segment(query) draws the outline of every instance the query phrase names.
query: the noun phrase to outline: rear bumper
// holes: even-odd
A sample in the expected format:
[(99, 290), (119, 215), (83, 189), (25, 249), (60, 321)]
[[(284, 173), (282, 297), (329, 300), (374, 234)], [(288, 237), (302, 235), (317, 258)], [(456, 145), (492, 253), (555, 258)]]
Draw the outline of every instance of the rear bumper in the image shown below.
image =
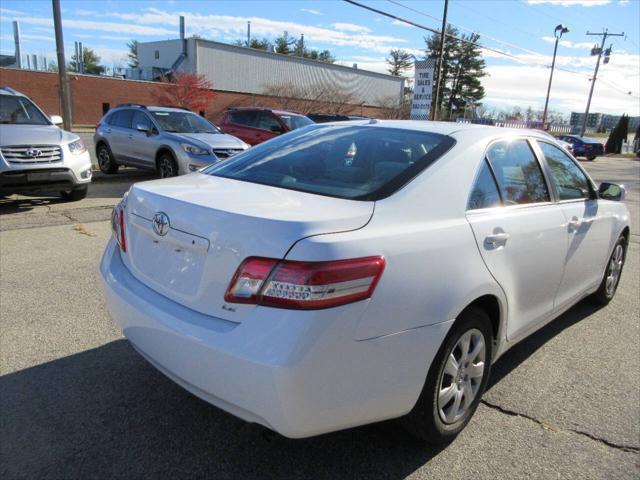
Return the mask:
[(256, 307), (253, 314), (236, 323), (195, 312), (160, 295), (137, 280), (124, 265), (112, 239), (107, 247), (100, 266), (108, 309), (134, 347), (164, 374), (197, 396), (247, 421), (261, 424), (291, 438), (305, 437), (400, 416), (408, 412), (414, 405), (422, 388), (429, 366), (450, 326), (451, 321), (364, 341), (353, 340), (358, 317), (353, 313), (362, 311), (356, 304), (320, 311), (302, 312)]

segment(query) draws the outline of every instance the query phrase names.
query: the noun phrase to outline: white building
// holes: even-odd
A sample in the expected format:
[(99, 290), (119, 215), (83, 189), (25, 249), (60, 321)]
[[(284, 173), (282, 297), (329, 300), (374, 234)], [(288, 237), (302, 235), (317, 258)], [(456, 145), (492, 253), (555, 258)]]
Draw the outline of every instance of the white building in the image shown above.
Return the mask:
[(133, 76), (145, 80), (155, 79), (171, 71), (180, 71), (205, 75), (212, 83), (215, 90), (251, 94), (263, 94), (269, 89), (290, 89), (294, 91), (338, 91), (350, 97), (350, 104), (369, 106), (391, 106), (400, 104), (404, 88), (404, 79), (397, 77), (303, 58), (247, 48), (198, 38), (182, 39), (138, 43), (139, 68), (132, 72)]

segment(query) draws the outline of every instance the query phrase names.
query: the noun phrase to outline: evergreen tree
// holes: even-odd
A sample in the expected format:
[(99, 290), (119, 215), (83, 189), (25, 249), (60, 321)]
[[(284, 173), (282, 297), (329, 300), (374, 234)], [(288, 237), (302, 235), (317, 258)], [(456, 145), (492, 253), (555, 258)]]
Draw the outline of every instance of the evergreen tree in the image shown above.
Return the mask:
[(283, 34), (276, 38), (274, 42), (275, 50), (276, 53), (284, 54), (288, 55), (294, 53), (297, 40), (289, 35), (287, 31), (284, 31)]
[[(463, 111), (467, 103), (479, 104), (480, 100), (486, 95), (480, 79), (488, 74), (484, 71), (485, 64), (478, 45), (479, 35), (473, 34), (459, 36), (458, 30), (451, 25), (447, 25), (442, 71), (441, 92), (438, 109), (441, 113), (445, 107), (448, 114), (452, 115)], [(426, 58), (439, 59), (440, 45), (440, 34), (434, 34), (425, 39), (426, 45)], [(435, 84), (432, 97), (435, 98)]]
[(623, 114), (620, 118), (615, 128), (611, 132), (607, 141), (605, 145), (605, 153), (621, 153), (623, 141), (626, 141), (628, 133), (629, 118), (627, 115)]
[(390, 74), (396, 76), (400, 76), (412, 67), (413, 61), (412, 62), (413, 57), (410, 53), (404, 50), (400, 49), (390, 50), (389, 56), (386, 58), (386, 62), (389, 66), (387, 70)]
[[(83, 48), (82, 58), (82, 62), (84, 66), (84, 73), (97, 75), (104, 73), (105, 67), (99, 64), (101, 59), (92, 49), (88, 48)], [(79, 72), (78, 58), (75, 53), (71, 58), (69, 65), (69, 70), (75, 72)]]
[(126, 44), (130, 52), (127, 54), (128, 62), (129, 67), (134, 68), (139, 68), (138, 47), (138, 40), (132, 40)]

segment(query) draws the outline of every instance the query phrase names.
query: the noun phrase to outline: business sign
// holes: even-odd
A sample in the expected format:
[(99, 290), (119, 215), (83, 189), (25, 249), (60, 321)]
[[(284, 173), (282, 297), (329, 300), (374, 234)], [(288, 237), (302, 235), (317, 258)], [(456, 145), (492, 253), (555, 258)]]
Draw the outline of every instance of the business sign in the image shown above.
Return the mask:
[(434, 71), (435, 67), (435, 59), (429, 59), (414, 62), (415, 72), (414, 91), (410, 118), (413, 120), (428, 120), (430, 117)]

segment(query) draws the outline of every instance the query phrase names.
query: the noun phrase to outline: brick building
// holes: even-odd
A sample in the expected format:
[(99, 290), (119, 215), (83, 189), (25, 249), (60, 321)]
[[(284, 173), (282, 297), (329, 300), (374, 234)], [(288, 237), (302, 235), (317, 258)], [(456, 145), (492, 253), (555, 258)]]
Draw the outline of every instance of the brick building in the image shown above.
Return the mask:
[[(122, 103), (137, 103), (151, 105), (155, 103), (154, 94), (158, 89), (167, 88), (164, 83), (134, 80), (109, 77), (69, 73), (69, 79), (72, 95), (72, 115), (74, 125), (95, 125), (109, 108)], [(57, 73), (10, 68), (0, 68), (0, 85), (10, 87), (32, 98), (48, 115), (61, 115), (62, 110), (59, 95), (59, 78)], [(216, 96), (204, 116), (214, 121), (219, 121), (225, 108), (237, 106), (257, 106), (278, 108), (282, 105), (283, 99), (259, 94), (216, 90)], [(389, 113), (384, 107), (360, 104), (351, 106), (350, 113), (383, 118)]]

